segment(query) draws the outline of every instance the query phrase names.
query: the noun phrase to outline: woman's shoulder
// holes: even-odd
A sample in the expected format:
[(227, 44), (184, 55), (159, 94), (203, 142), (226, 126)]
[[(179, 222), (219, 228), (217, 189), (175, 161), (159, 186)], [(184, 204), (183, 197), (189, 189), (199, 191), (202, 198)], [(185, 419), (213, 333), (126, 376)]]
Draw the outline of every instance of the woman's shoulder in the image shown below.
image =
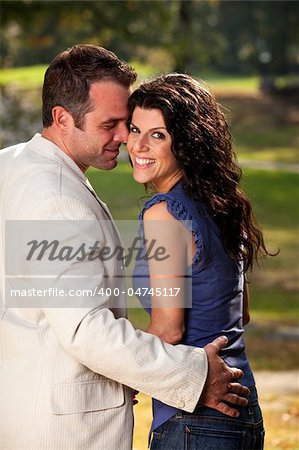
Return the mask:
[(174, 217), (170, 214), (168, 206), (167, 201), (166, 199), (161, 198), (159, 202), (152, 202), (144, 211), (144, 212), (143, 216), (144, 220), (174, 220)]
[(175, 187), (166, 193), (158, 193), (152, 196), (144, 205), (141, 212), (140, 217), (142, 219), (155, 219), (161, 215), (166, 219), (173, 215), (177, 220), (191, 220), (192, 216), (191, 211), (198, 208), (193, 200), (188, 196), (183, 188), (182, 183), (178, 183)]

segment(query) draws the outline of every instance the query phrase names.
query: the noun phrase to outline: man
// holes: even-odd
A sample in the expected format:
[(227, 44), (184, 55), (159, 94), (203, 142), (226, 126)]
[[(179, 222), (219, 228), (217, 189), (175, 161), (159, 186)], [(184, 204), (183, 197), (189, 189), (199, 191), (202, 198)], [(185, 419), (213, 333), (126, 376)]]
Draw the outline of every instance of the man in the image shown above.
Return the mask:
[[(95, 296), (87, 302), (81, 297), (56, 297), (53, 304), (48, 297), (44, 302), (18, 305), (7, 300), (9, 282), (10, 251), (23, 263), (26, 258), (15, 242), (3, 242), (15, 222), (25, 227), (29, 224), (57, 221), (79, 221), (82, 227), (75, 232), (71, 226), (62, 229), (64, 248), (70, 249), (74, 234), (88, 243), (100, 242), (102, 247), (115, 245), (118, 235), (106, 205), (97, 197), (84, 174), (89, 166), (109, 170), (116, 167), (120, 144), (127, 141), (127, 103), (131, 86), (136, 78), (135, 72), (111, 52), (91, 45), (78, 45), (60, 54), (52, 61), (46, 73), (43, 90), (43, 131), (27, 143), (14, 146), (0, 152), (1, 223), (2, 235), (0, 245), (1, 293), (1, 328), (0, 409), (1, 413), (0, 440), (2, 449), (66, 449), (129, 450), (132, 446), (132, 387), (173, 406), (190, 411), (200, 402), (229, 415), (236, 415), (237, 411), (228, 404), (246, 405), (247, 389), (231, 381), (243, 375), (238, 369), (229, 369), (217, 355), (227, 342), (222, 337), (202, 349), (168, 345), (155, 336), (135, 330), (125, 317), (124, 294), (111, 298), (107, 287), (113, 288), (119, 281), (118, 273), (123, 269), (110, 259), (72, 260), (59, 270), (53, 285), (66, 286), (76, 292), (82, 284), (81, 274), (87, 275), (86, 286), (103, 290), (104, 294)], [(38, 280), (30, 271), (25, 284), (33, 289)], [(90, 222), (97, 224), (86, 230), (85, 226)], [(19, 239), (16, 232), (11, 239)]]

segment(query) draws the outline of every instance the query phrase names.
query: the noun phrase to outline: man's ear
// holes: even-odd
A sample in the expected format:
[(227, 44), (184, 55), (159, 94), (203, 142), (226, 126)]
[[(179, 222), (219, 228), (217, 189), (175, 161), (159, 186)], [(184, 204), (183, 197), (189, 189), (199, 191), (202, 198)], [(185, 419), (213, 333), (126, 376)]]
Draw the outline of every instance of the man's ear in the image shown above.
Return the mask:
[(74, 122), (72, 116), (64, 107), (60, 106), (55, 106), (52, 110), (53, 123), (63, 134), (67, 133), (70, 128), (70, 127), (74, 126)]

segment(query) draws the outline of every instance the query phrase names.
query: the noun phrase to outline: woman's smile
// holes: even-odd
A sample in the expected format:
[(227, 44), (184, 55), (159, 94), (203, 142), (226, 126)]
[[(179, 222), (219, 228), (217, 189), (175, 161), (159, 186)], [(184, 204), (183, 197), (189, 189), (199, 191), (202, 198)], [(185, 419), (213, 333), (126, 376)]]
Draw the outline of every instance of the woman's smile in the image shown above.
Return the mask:
[(155, 159), (148, 159), (140, 158), (136, 157), (135, 160), (135, 165), (139, 167), (147, 168), (147, 166), (149, 166), (155, 163)]

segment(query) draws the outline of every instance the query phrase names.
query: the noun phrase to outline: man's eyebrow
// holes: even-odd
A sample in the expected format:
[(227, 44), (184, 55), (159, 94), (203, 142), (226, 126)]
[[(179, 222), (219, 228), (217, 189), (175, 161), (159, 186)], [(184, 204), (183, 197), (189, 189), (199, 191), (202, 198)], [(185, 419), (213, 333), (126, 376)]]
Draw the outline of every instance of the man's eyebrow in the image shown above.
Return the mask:
[(127, 121), (127, 117), (113, 117), (111, 118), (110, 118), (100, 123), (105, 124), (106, 124), (122, 121)]

